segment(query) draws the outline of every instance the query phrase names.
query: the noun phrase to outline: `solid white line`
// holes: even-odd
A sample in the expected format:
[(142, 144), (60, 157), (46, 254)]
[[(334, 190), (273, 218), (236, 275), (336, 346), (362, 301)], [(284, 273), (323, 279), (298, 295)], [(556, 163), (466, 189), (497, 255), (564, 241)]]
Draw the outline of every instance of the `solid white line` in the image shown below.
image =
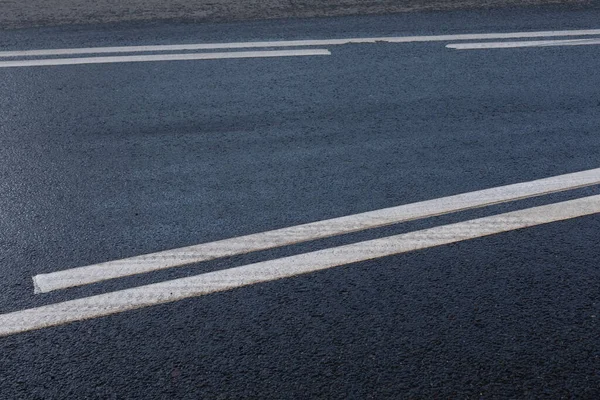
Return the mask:
[(289, 245), (424, 218), (557, 192), (600, 184), (600, 168), (591, 170), (462, 194), (337, 218), (207, 243), (76, 268), (45, 274), (40, 274), (33, 277), (35, 293), (44, 293), (97, 282), (185, 265)]
[(202, 60), (252, 58), (284, 57), (303, 56), (332, 55), (329, 51), (324, 49), (313, 49), (309, 50), (290, 50), (268, 51), (236, 52), (214, 53), (174, 54), (141, 55), (129, 56), (95, 57), (31, 60), (5, 61), (0, 62), (0, 68), (18, 67), (48, 66), (90, 64), (115, 63), (144, 62), (163, 61)]
[(453, 44), (449, 44), (445, 47), (454, 49), (463, 50), (489, 49), (510, 48), (539, 47), (564, 46), (600, 45), (600, 38), (596, 38), (592, 39), (582, 39), (560, 40), (550, 40), (528, 41), (520, 41), (498, 42)]
[(0, 52), (0, 57), (56, 56), (63, 55), (88, 54), (148, 52), (167, 51), (184, 51), (228, 49), (286, 47), (319, 46), (328, 46), (352, 44), (362, 44), (382, 42), (391, 43), (431, 42), (444, 41), (528, 38), (545, 37), (558, 37), (600, 35), (600, 29), (592, 29), (588, 30), (573, 30), (526, 32), (498, 33), (440, 35), (388, 37), (354, 38), (314, 40), (270, 41), (222, 43), (211, 43), (137, 46), (104, 47), (57, 49), (50, 49)]
[(497, 215), (369, 241), (282, 258), (134, 288), (94, 296), (0, 315), (0, 337), (82, 320), (96, 318), (135, 309), (176, 301), (254, 284), (282, 279), (344, 265), (467, 240), (534, 226), (600, 213), (600, 195), (599, 195)]

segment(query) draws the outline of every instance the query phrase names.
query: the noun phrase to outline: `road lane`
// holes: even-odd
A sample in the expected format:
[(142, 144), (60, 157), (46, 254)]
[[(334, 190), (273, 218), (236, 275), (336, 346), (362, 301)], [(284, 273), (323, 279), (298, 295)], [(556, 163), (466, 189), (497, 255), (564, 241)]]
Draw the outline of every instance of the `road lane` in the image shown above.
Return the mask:
[[(337, 47), (334, 57), (232, 60), (203, 63), (155, 63), (96, 65), (75, 68), (7, 69), (0, 71), (0, 273), (2, 314), (374, 239), (600, 194), (596, 186), (519, 202), (378, 229), (369, 235), (362, 233), (196, 265), (36, 296), (30, 290), (33, 275), (274, 229), (580, 171), (598, 168), (599, 74), (595, 45), (478, 52), (454, 52), (441, 43), (350, 45)], [(277, 398), (282, 396), (323, 398), (514, 397), (542, 396), (596, 398), (598, 377), (598, 215), (590, 216), (375, 260), (95, 319), (0, 339), (0, 390), (7, 398)], [(593, 11), (545, 9), (367, 18), (301, 22), (205, 26), (157, 24), (153, 26), (94, 27), (1, 33), (4, 50), (264, 40), (457, 34), (465, 32), (465, 20), (477, 32), (513, 32), (588, 28), (599, 18)]]
[(29, 309), (7, 314), (0, 314), (0, 337), (96, 318), (185, 299), (233, 289), (316, 272), (331, 268), (459, 242), (511, 231), (600, 213), (600, 195), (512, 212), (430, 229), (302, 254), (286, 258), (278, 259), (150, 285)]
[(566, 30), (519, 32), (485, 33), (479, 33), (448, 35), (414, 36), (400, 37), (349, 38), (339, 39), (286, 40), (224, 43), (208, 43), (188, 44), (131, 46), (84, 48), (1, 51), (0, 58), (15, 57), (27, 57), (73, 55), (90, 54), (119, 53), (153, 52), (215, 50), (224, 50), (258, 48), (298, 47), (317, 46), (336, 46), (352, 44), (401, 43), (435, 42), (444, 41), (473, 40), (508, 39), (555, 37), (589, 36), (600, 35), (600, 29), (581, 29), (577, 30)]

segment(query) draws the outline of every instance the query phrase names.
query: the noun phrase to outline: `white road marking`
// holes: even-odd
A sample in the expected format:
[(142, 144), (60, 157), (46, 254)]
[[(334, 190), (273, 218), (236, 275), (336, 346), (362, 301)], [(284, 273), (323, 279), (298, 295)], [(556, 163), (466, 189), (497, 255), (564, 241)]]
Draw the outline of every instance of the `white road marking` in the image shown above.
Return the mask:
[(82, 320), (95, 318), (160, 304), (167, 303), (255, 284), (282, 279), (349, 264), (472, 239), (539, 225), (600, 213), (600, 195), (516, 211), (409, 233), (277, 259), (139, 287), (78, 299), (0, 315), (0, 337)]
[(566, 46), (598, 45), (600, 45), (600, 38), (595, 38), (593, 39), (582, 39), (560, 40), (550, 40), (528, 41), (489, 42), (485, 43), (469, 43), (449, 44), (445, 47), (454, 49), (463, 50), (491, 49), (510, 48), (537, 47)]
[(312, 49), (308, 50), (290, 50), (268, 51), (235, 52), (213, 53), (171, 54), (144, 55), (124, 56), (98, 57), (30, 60), (6, 61), (0, 62), (0, 68), (17, 67), (50, 66), (65, 65), (93, 64), (112, 63), (147, 62), (158, 61), (204, 60), (225, 59), (254, 58), (281, 57), (304, 56), (331, 55), (330, 51), (323, 49)]
[(594, 185), (600, 184), (600, 168), (591, 170), (462, 194), (326, 220), (228, 239), (107, 262), (50, 273), (33, 276), (35, 293), (43, 293), (154, 271), (263, 250), (364, 230), (480, 207)]
[(508, 39), (524, 38), (581, 36), (600, 35), (600, 29), (581, 30), (546, 31), (528, 32), (459, 34), (447, 35), (413, 36), (387, 37), (355, 38), (311, 40), (273, 41), (218, 43), (134, 46), (103, 47), (60, 49), (50, 49), (15, 51), (6, 51), (0, 52), (0, 57), (58, 56), (63, 55), (90, 54), (117, 53), (151, 52), (174, 51), (186, 51), (255, 48), (294, 47), (313, 46), (330, 46), (352, 44), (362, 44), (382, 42), (391, 43), (433, 42), (446, 41), (473, 40)]

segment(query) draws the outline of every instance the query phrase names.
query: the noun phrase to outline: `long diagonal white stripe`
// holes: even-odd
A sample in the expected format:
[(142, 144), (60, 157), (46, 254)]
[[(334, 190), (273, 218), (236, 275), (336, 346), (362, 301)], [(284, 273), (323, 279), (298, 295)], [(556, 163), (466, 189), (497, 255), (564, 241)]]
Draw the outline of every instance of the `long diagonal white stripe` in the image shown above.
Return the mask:
[(100, 57), (66, 58), (54, 59), (28, 60), (4, 61), (0, 61), (0, 68), (21, 67), (48, 66), (71, 65), (94, 64), (142, 62), (169, 61), (200, 60), (231, 59), (256, 58), (290, 57), (297, 56), (315, 56), (332, 55), (327, 49), (309, 49), (307, 50), (289, 50), (267, 51), (235, 52), (213, 53), (171, 54), (143, 55), (122, 56)]
[(352, 44), (363, 44), (383, 42), (388, 43), (405, 43), (474, 40), (505, 39), (550, 37), (563, 37), (600, 35), (600, 29), (589, 29), (587, 30), (539, 31), (531, 32), (485, 33), (417, 36), (383, 37), (332, 39), (310, 40), (275, 41), (242, 42), (222, 43), (208, 43), (165, 45), (101, 47), (62, 49), (51, 49), (8, 51), (0, 52), (0, 57), (58, 56), (62, 55), (145, 52), (172, 51), (223, 50), (250, 48), (300, 47), (313, 46), (330, 46)]
[(82, 320), (96, 318), (126, 311), (190, 298), (250, 285), (286, 278), (339, 266), (452, 243), (534, 226), (600, 213), (600, 195), (512, 212), (359, 243), (302, 254), (198, 275), (89, 297), (0, 315), (0, 337)]
[(600, 184), (600, 168), (527, 182), (478, 191), (363, 213), (301, 225), (170, 250), (45, 274), (40, 274), (33, 277), (35, 292), (41, 293), (99, 282), (106, 280), (154, 271), (263, 250), (364, 230), (480, 207), (562, 191)]
[(560, 40), (549, 40), (527, 41), (517, 41), (495, 42), (473, 43), (467, 43), (449, 44), (445, 47), (449, 48), (461, 50), (495, 49), (508, 48), (542, 47), (571, 46), (596, 45), (600, 45), (600, 38), (596, 38), (592, 39), (582, 39)]

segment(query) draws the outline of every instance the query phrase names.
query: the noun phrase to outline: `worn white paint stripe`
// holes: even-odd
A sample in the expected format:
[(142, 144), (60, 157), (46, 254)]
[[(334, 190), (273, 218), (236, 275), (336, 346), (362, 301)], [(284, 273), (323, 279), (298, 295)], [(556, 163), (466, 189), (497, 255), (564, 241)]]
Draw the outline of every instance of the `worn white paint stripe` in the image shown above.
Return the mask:
[(0, 315), (0, 336), (4, 336), (113, 314), (163, 303), (167, 303), (250, 285), (286, 278), (339, 266), (457, 242), (578, 217), (600, 213), (600, 194), (579, 199), (502, 214), (364, 242), (312, 252), (198, 275), (94, 296)]
[(330, 51), (323, 49), (311, 49), (307, 50), (289, 50), (267, 51), (237, 52), (213, 53), (173, 54), (144, 55), (124, 56), (98, 57), (74, 58), (48, 59), (32, 60), (4, 61), (0, 62), (0, 68), (17, 67), (51, 66), (66, 65), (93, 64), (142, 62), (163, 61), (200, 60), (255, 58), (281, 57), (304, 56), (331, 55)]
[(600, 45), (600, 38), (595, 38), (593, 39), (582, 39), (560, 40), (550, 40), (528, 41), (489, 42), (483, 43), (468, 43), (450, 44), (445, 47), (449, 48), (463, 50), (491, 49), (512, 48), (537, 47), (568, 46), (599, 45)]
[(600, 168), (591, 170), (462, 194), (342, 217), (207, 243), (76, 268), (33, 276), (35, 293), (43, 293), (128, 276), (206, 261), (215, 259), (279, 247), (398, 223), (510, 201), (593, 185), (600, 184)]
[(65, 55), (115, 53), (156, 52), (161, 51), (185, 51), (256, 48), (292, 47), (313, 46), (328, 46), (352, 44), (362, 44), (382, 42), (395, 43), (429, 42), (471, 40), (508, 39), (546, 37), (560, 37), (579, 36), (600, 35), (600, 29), (590, 29), (586, 30), (571, 30), (526, 32), (492, 33), (416, 36), (384, 37), (356, 38), (310, 40), (237, 42), (227, 43), (208, 43), (165, 45), (101, 47), (61, 49), (48, 49), (0, 52), (0, 57), (56, 56)]

